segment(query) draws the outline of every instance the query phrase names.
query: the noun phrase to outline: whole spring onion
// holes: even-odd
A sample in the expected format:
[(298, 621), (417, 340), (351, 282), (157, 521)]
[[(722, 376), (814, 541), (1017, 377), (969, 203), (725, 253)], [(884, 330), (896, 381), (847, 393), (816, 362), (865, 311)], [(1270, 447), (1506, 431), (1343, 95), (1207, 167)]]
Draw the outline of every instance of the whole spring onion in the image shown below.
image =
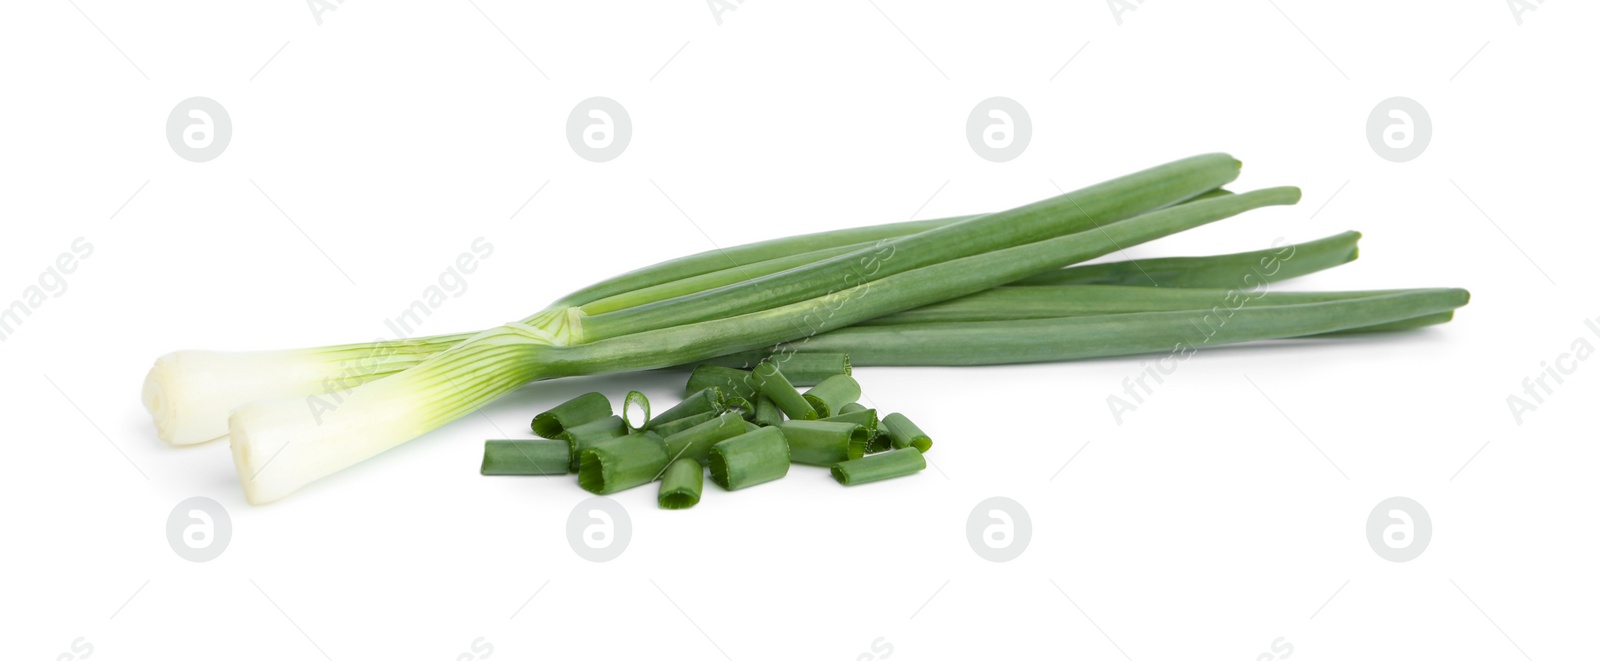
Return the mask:
[[(384, 341), (302, 350), (231, 353), (199, 351), (178, 351), (160, 358), (146, 380), (144, 398), (162, 440), (181, 445), (226, 438), (228, 414), (236, 404), (259, 399), (305, 397), (312, 413), (339, 405), (343, 393), (365, 382), (401, 371), (474, 335), (465, 333), (395, 341)], [(1166, 273), (1159, 284), (1192, 287), (1228, 285), (1259, 270), (1269, 282), (1341, 264), (1355, 257), (1358, 233), (1348, 232), (1334, 237), (1272, 250), (1229, 255), (1118, 262), (1069, 267), (1022, 280), (1015, 284), (1084, 283), (1097, 282), (1132, 285), (1156, 285), (1145, 273)], [(694, 274), (720, 264), (723, 281), (736, 282), (772, 272), (755, 268), (759, 260), (787, 249), (806, 250), (821, 246), (834, 246), (805, 253), (809, 262), (876, 243), (836, 245), (836, 241), (855, 241), (864, 230), (879, 238), (911, 233), (965, 218), (895, 224), (793, 237), (704, 253), (642, 269), (589, 288), (589, 297), (640, 283), (678, 284), (684, 280), (667, 282), (679, 272)], [(749, 367), (770, 357), (768, 351), (751, 351), (703, 361), (724, 366)], [(654, 286), (621, 295), (637, 303), (658, 300), (667, 295)], [(1286, 251), (1296, 260), (1294, 268), (1276, 268)], [(790, 382), (807, 386), (807, 377), (820, 381), (824, 376), (801, 374)], [(591, 313), (605, 310), (584, 304), (579, 311)], [(575, 303), (585, 299), (585, 291), (567, 297)], [(1399, 330), (1409, 326), (1379, 326), (1372, 330)], [(1152, 261), (1169, 266), (1146, 269)]]
[(670, 463), (663, 474), (658, 495), (658, 506), (663, 509), (686, 509), (694, 506), (700, 501), (703, 489), (704, 474), (705, 470), (701, 464), (695, 460), (687, 458), (680, 458)]
[(790, 465), (789, 450), (784, 434), (776, 427), (766, 427), (718, 443), (710, 449), (709, 468), (713, 481), (726, 490), (732, 491), (779, 479), (786, 476)]
[[(1209, 156), (1177, 162), (1021, 208), (953, 222), (856, 251), (722, 287), (591, 315), (572, 297), (525, 320), (483, 332), (402, 370), (344, 391), (339, 406), (312, 421), (301, 398), (247, 404), (234, 411), (230, 431), (236, 465), (252, 502), (276, 499), (309, 482), (447, 422), (532, 379), (665, 367), (763, 347), (983, 290), (1266, 205), (1294, 203), (1299, 194), (1288, 188), (1214, 197), (1172, 206), (1234, 179), (1238, 164), (1227, 157)], [(681, 273), (657, 282), (620, 285), (627, 277), (588, 292), (591, 301), (686, 277)], [(1414, 314), (1383, 308), (1388, 317), (1365, 325), (1387, 323), (1446, 310), (1427, 310)], [(1319, 333), (1358, 327), (1327, 321)], [(1354, 302), (1356, 308), (1381, 307), (1376, 297)], [(861, 260), (878, 260), (882, 268), (862, 269)]]
[(926, 466), (926, 460), (921, 452), (911, 447), (906, 447), (833, 464), (830, 471), (835, 480), (846, 486), (856, 485), (909, 475), (923, 470)]

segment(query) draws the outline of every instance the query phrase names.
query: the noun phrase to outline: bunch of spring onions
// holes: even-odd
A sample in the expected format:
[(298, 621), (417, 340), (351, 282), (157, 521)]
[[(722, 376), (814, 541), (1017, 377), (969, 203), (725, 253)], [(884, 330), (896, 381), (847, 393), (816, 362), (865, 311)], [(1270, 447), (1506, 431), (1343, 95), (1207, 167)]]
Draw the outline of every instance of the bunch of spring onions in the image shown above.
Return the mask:
[[(983, 215), (879, 225), (780, 239), (670, 260), (581, 289), (529, 317), (481, 332), (286, 351), (236, 353), (181, 351), (158, 358), (145, 383), (143, 397), (162, 438), (180, 445), (227, 437), (247, 500), (262, 504), (448, 423), (533, 380), (714, 362), (748, 365), (779, 353), (847, 352), (857, 365), (968, 365), (1067, 360), (1343, 332), (1391, 330), (1440, 323), (1469, 299), (1465, 290), (1444, 288), (1308, 294), (1266, 293), (1266, 283), (1353, 259), (1354, 234), (1260, 253), (1063, 268), (1264, 206), (1294, 204), (1301, 194), (1290, 186), (1232, 194), (1221, 188), (1237, 178), (1240, 163), (1224, 154), (1183, 159), (1013, 209)], [(1168, 286), (1215, 289), (1173, 291)]]
[[(766, 360), (750, 371), (703, 364), (691, 373), (682, 402), (652, 418), (648, 399), (638, 391), (628, 392), (621, 415), (615, 414), (609, 400), (598, 391), (581, 395), (534, 417), (531, 427), (540, 438), (487, 440), (480, 472), (485, 475), (564, 475), (577, 472), (580, 487), (597, 494), (609, 494), (659, 481), (658, 504), (664, 509), (685, 509), (700, 502), (707, 468), (714, 483), (730, 492), (786, 477), (792, 463), (827, 467), (837, 482), (849, 486), (910, 475), (926, 468), (925, 455), (933, 441), (902, 413), (891, 413), (880, 419), (877, 411), (857, 403), (862, 394), (845, 354), (794, 354), (787, 360)], [(813, 386), (802, 394), (796, 385)]]

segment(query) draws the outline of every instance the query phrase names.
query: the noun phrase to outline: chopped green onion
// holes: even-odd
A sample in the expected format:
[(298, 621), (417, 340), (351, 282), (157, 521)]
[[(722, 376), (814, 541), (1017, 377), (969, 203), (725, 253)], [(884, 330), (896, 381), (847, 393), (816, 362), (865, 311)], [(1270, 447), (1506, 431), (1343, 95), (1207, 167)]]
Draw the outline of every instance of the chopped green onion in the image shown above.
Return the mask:
[(641, 391), (629, 391), (626, 396), (623, 407), (622, 417), (630, 433), (643, 430), (647, 427), (651, 417), (650, 405), (648, 399)]
[[(839, 422), (859, 425), (874, 433), (879, 432), (879, 418), (876, 410), (858, 407), (854, 410), (838, 413), (830, 417), (820, 419), (821, 422)], [(840, 410), (850, 407), (847, 405)]]
[(717, 418), (722, 411), (708, 411), (703, 413), (699, 413), (665, 423), (655, 427), (650, 430), (664, 437), (670, 436)]
[(658, 441), (648, 435), (640, 434), (609, 439), (582, 450), (578, 470), (580, 487), (595, 494), (605, 495), (648, 483), (660, 476), (669, 463), (666, 448)]
[(765, 396), (758, 396), (756, 402), (756, 409), (753, 421), (762, 426), (771, 426), (782, 422), (784, 418), (782, 413), (771, 399)]
[(927, 465), (922, 453), (911, 447), (906, 447), (865, 457), (837, 463), (832, 466), (830, 471), (835, 480), (846, 486), (861, 484), (909, 475), (923, 470)]
[(808, 420), (797, 421), (793, 420), (780, 423), (775, 428), (782, 430), (789, 445), (791, 462), (800, 464), (824, 466), (863, 456), (874, 433), (859, 424), (843, 422), (831, 422)]
[(931, 438), (905, 416), (899, 413), (892, 413), (882, 419), (882, 423), (891, 440), (893, 447), (897, 449), (909, 447), (913, 447), (920, 452), (927, 452), (931, 447)]
[(531, 424), (532, 430), (538, 436), (549, 439), (558, 438), (569, 428), (592, 422), (613, 415), (612, 407), (608, 399), (601, 393), (591, 392), (576, 397), (534, 417)]
[(704, 468), (700, 463), (690, 458), (680, 458), (670, 463), (663, 474), (658, 499), (659, 507), (663, 509), (684, 509), (692, 507), (698, 503), (703, 492)]
[(755, 412), (755, 406), (749, 399), (739, 396), (729, 396), (726, 401), (726, 406), (728, 411), (736, 413), (746, 420), (753, 419)]
[(709, 466), (712, 479), (720, 486), (731, 491), (782, 478), (787, 474), (790, 464), (789, 449), (783, 432), (778, 427), (768, 427), (719, 442), (710, 449)]
[(571, 461), (569, 444), (563, 440), (540, 439), (519, 439), (515, 440), (486, 440), (482, 464), (480, 471), (481, 475), (552, 475), (569, 473)]
[(830, 377), (838, 375), (850, 375), (852, 370), (848, 354), (834, 353), (789, 352), (773, 356), (767, 359), (776, 365), (781, 373), (795, 386), (810, 386), (819, 384)]
[(710, 386), (695, 392), (676, 405), (657, 415), (644, 425), (645, 430), (657, 428), (666, 423), (705, 413), (719, 413), (726, 409), (721, 390)]
[(867, 407), (857, 402), (852, 402), (841, 407), (839, 413), (852, 413), (867, 410)]
[(566, 441), (570, 448), (570, 470), (576, 472), (579, 468), (579, 459), (581, 451), (599, 442), (627, 435), (626, 425), (620, 416), (612, 416), (569, 428), (561, 436), (562, 440)]
[(706, 461), (711, 447), (721, 441), (746, 433), (748, 429), (744, 420), (738, 413), (730, 411), (693, 427), (665, 437), (663, 441), (670, 457), (675, 461), (681, 458), (690, 458), (702, 462)]
[(816, 412), (818, 418), (830, 417), (837, 408), (856, 401), (861, 395), (860, 387), (853, 377), (841, 374), (829, 377), (808, 390), (803, 396)]
[(694, 369), (686, 385), (686, 393), (694, 393), (709, 388), (715, 388), (728, 397), (738, 396), (747, 398), (755, 394), (755, 388), (751, 380), (749, 371), (713, 365), (701, 364)]
[(754, 384), (761, 394), (767, 397), (786, 415), (793, 420), (814, 420), (819, 417), (817, 412), (806, 398), (802, 396), (773, 363), (763, 362), (752, 372)]

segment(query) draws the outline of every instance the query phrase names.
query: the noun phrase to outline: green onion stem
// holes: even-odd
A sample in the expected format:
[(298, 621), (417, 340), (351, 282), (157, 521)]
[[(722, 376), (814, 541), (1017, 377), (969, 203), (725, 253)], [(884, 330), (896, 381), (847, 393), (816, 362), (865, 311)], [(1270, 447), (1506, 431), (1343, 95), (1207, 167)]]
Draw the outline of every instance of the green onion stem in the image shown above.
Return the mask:
[(1470, 295), (1462, 289), (1427, 289), (1355, 299), (1290, 305), (1247, 307), (1235, 310), (1171, 311), (1012, 321), (931, 323), (905, 326), (870, 326), (844, 329), (812, 337), (808, 345), (824, 351), (848, 351), (857, 365), (980, 365), (1056, 361), (1163, 352), (1185, 360), (1198, 348), (1233, 343), (1307, 336), (1382, 325), (1446, 313), (1467, 303)]
[(766, 310), (776, 306), (807, 301), (842, 289), (939, 264), (1089, 230), (1101, 230), (1142, 213), (1158, 209), (1153, 215), (1181, 208), (1221, 204), (1246, 195), (1222, 196), (1161, 209), (1235, 180), (1240, 163), (1226, 154), (1210, 154), (1176, 161), (1014, 209), (963, 220), (853, 252), (727, 286), (583, 318), (581, 337), (587, 341), (622, 337), (643, 332)]
[(1359, 232), (1349, 231), (1309, 242), (1238, 253), (1199, 257), (1178, 257), (1143, 259), (1074, 266), (1032, 276), (1013, 283), (1018, 286), (1085, 284), (1212, 288), (1253, 288), (1262, 282), (1274, 282), (1297, 277), (1345, 264), (1358, 258)]

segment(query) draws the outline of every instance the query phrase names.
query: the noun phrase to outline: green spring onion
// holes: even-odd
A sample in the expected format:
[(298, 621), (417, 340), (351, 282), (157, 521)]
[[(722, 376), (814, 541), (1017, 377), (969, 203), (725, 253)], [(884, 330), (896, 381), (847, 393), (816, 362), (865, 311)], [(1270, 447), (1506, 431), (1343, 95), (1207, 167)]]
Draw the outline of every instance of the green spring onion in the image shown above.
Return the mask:
[(770, 398), (763, 396), (758, 396), (755, 407), (756, 408), (755, 415), (752, 421), (762, 426), (771, 426), (782, 422), (784, 419), (782, 412), (777, 407)]
[(904, 415), (899, 413), (892, 413), (882, 419), (882, 424), (890, 439), (893, 447), (897, 449), (911, 447), (920, 452), (927, 452), (931, 447), (931, 438)]
[(922, 453), (911, 447), (905, 447), (865, 457), (842, 462), (833, 465), (830, 471), (835, 480), (846, 486), (856, 485), (909, 475), (923, 470), (926, 466), (926, 460)]
[(639, 434), (609, 439), (582, 450), (578, 470), (580, 487), (595, 494), (605, 495), (649, 483), (661, 475), (669, 463), (666, 449), (661, 442), (645, 434)]
[(800, 394), (773, 363), (763, 362), (756, 367), (752, 373), (752, 380), (760, 394), (768, 398), (787, 416), (793, 420), (814, 420), (819, 417), (817, 412), (806, 398)]
[(739, 396), (731, 396), (726, 399), (727, 411), (736, 413), (741, 417), (747, 420), (753, 419), (755, 412), (755, 404), (749, 399)]
[[(875, 434), (879, 431), (880, 421), (876, 410), (858, 407), (854, 410), (838, 413), (830, 417), (820, 419), (819, 422), (829, 422), (846, 423), (859, 425)], [(848, 404), (840, 409), (849, 408)]]
[(815, 411), (818, 418), (830, 417), (840, 407), (856, 401), (862, 395), (859, 385), (852, 376), (840, 374), (829, 377), (808, 390), (802, 397)]
[(607, 398), (601, 393), (591, 392), (576, 397), (534, 417), (531, 424), (532, 431), (538, 436), (549, 439), (556, 439), (569, 428), (605, 418), (613, 414), (612, 406)]
[(776, 427), (768, 427), (719, 442), (710, 449), (709, 468), (713, 481), (726, 490), (736, 490), (782, 478), (787, 474), (790, 463), (789, 450), (784, 434)]
[(717, 443), (742, 434), (747, 433), (746, 423), (738, 413), (730, 411), (710, 420), (690, 428), (665, 437), (663, 442), (671, 459), (675, 461), (681, 458), (690, 458), (703, 463), (707, 460), (710, 448)]
[(1215, 256), (1162, 258), (1074, 266), (1029, 277), (1012, 284), (1020, 286), (1079, 284), (1211, 288), (1253, 288), (1260, 282), (1270, 283), (1304, 275), (1350, 262), (1358, 257), (1357, 243), (1361, 233), (1350, 231), (1309, 242), (1254, 251)]
[(808, 420), (779, 422), (776, 428), (781, 430), (788, 441), (791, 461), (798, 464), (829, 466), (838, 462), (861, 457), (865, 454), (868, 443), (875, 434), (859, 424)]
[(680, 458), (670, 463), (663, 474), (658, 499), (659, 508), (673, 510), (690, 508), (698, 503), (703, 492), (704, 469), (699, 462), (688, 458)]
[(650, 405), (648, 399), (641, 391), (630, 391), (626, 395), (621, 416), (630, 433), (647, 429), (651, 416)]
[(702, 389), (693, 393), (677, 404), (657, 415), (644, 425), (644, 429), (655, 429), (667, 423), (706, 413), (720, 413), (726, 409), (722, 394), (719, 389), (713, 387)]
[(519, 439), (515, 440), (486, 440), (480, 473), (484, 475), (552, 475), (569, 473), (571, 461), (569, 444), (563, 440), (540, 439)]
[(569, 428), (560, 436), (570, 447), (570, 470), (575, 473), (579, 468), (579, 458), (582, 450), (606, 440), (627, 435), (626, 425), (620, 416), (612, 416)]
[(664, 438), (712, 420), (721, 415), (722, 411), (708, 411), (703, 413), (698, 413), (662, 424), (649, 430), (655, 432)]
[(694, 368), (686, 385), (685, 393), (694, 393), (709, 388), (716, 388), (726, 397), (742, 397), (747, 399), (756, 393), (749, 371), (707, 364), (702, 364)]
[(840, 407), (839, 413), (843, 414), (852, 413), (868, 410), (866, 407), (858, 402), (853, 402)]

